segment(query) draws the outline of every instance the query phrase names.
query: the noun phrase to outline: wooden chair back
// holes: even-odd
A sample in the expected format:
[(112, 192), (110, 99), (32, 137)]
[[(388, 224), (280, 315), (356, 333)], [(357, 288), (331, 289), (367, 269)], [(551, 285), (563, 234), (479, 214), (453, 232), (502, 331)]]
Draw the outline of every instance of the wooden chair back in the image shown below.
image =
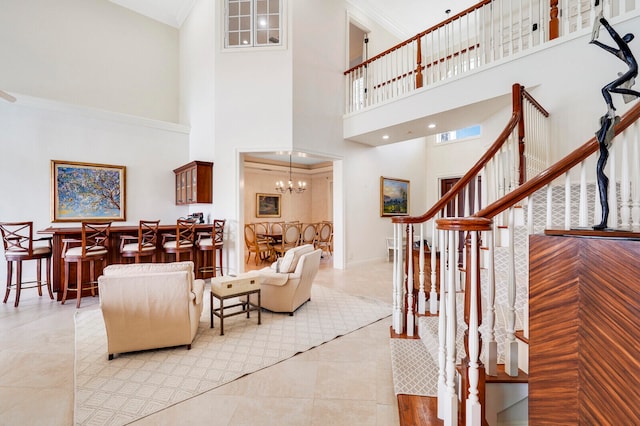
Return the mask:
[(215, 246), (222, 247), (224, 240), (224, 228), (227, 220), (221, 219), (214, 219), (213, 231), (214, 231), (213, 237), (213, 242)]
[(195, 238), (195, 233), (196, 221), (192, 219), (178, 219), (176, 226), (176, 243), (177, 247), (184, 246), (193, 245)]
[(85, 257), (92, 252), (105, 250), (109, 250), (109, 241), (111, 222), (88, 222), (82, 221), (82, 227), (81, 238), (82, 252), (81, 257)]
[(138, 237), (138, 252), (142, 252), (143, 248), (157, 247), (158, 237), (158, 232), (160, 220), (151, 221), (147, 220), (139, 220)]
[(2, 235), (5, 256), (13, 254), (31, 257), (33, 254), (33, 222), (5, 222), (0, 224), (0, 231)]

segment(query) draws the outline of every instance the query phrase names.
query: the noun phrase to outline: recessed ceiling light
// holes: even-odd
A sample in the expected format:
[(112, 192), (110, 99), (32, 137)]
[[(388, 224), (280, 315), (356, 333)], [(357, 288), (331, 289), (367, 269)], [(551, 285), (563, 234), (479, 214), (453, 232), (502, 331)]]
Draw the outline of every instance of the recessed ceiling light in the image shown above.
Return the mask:
[(383, 140), (387, 140), (389, 139), (389, 135), (383, 135), (382, 138)]
[(434, 123), (430, 123), (428, 126), (429, 129), (432, 129), (436, 127), (436, 124)]

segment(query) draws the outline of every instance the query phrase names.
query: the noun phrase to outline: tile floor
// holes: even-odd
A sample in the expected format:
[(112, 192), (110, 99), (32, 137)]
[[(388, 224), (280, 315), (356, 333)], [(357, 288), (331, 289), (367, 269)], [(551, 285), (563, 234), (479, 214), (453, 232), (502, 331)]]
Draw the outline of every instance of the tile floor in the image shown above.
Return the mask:
[[(390, 317), (285, 361), (173, 406), (138, 421), (137, 425), (376, 425), (392, 426), (399, 424), (397, 402), (394, 394), (390, 361), (389, 334)], [(6, 304), (0, 304), (0, 425), (69, 425), (73, 423), (74, 314), (76, 310), (74, 300), (63, 305), (44, 296), (39, 298), (35, 289), (23, 290), (19, 308), (13, 308), (14, 291)], [(331, 258), (324, 258), (315, 283), (357, 295), (366, 295), (391, 303), (392, 263), (383, 261), (352, 267), (345, 271), (332, 269)], [(99, 299), (84, 298), (80, 309), (95, 307)]]

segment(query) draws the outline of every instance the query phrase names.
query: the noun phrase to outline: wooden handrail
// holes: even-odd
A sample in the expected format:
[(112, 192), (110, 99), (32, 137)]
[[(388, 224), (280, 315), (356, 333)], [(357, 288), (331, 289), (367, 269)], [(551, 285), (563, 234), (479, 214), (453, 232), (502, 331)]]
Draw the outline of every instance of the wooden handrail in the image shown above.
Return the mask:
[[(599, 149), (599, 144), (595, 136), (571, 153), (530, 180), (526, 182), (508, 194), (472, 215), (476, 217), (492, 218), (550, 183), (557, 178), (561, 176), (593, 154)], [(636, 105), (623, 115), (620, 122), (615, 126), (614, 132), (616, 136), (621, 133), (637, 120), (640, 118), (640, 101)]]
[(446, 194), (444, 194), (425, 214), (418, 216), (397, 216), (392, 218), (392, 223), (401, 223), (412, 224), (424, 222), (436, 216), (438, 212), (445, 208), (450, 201), (467, 185), (477, 176), (482, 169), (495, 155), (502, 147), (520, 121), (521, 117), (521, 110), (516, 106), (520, 104), (521, 91), (524, 91), (522, 86), (516, 83), (512, 86), (513, 110), (511, 118), (504, 129), (500, 134), (492, 145), (466, 174), (455, 183)]
[(406, 40), (388, 49), (357, 65), (344, 72), (343, 75), (347, 75), (356, 70), (362, 67), (366, 67), (367, 65), (388, 54), (403, 47), (408, 44), (452, 22), (473, 11), (491, 3), (494, 0), (484, 0), (476, 4), (449, 18)]

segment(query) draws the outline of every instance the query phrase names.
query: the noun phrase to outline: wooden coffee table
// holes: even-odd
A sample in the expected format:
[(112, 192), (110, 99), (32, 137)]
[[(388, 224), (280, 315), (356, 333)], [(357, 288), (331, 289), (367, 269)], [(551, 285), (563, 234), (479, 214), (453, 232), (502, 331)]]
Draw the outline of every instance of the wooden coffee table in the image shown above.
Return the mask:
[[(220, 335), (224, 335), (224, 319), (236, 315), (246, 313), (248, 319), (250, 316), (250, 311), (258, 311), (258, 325), (261, 325), (261, 296), (258, 276), (245, 274), (237, 277), (226, 276), (226, 277), (212, 278), (211, 283), (210, 300), (211, 312), (210, 310), (211, 323), (210, 327), (214, 328), (214, 316), (220, 318)], [(246, 301), (241, 300), (237, 303), (225, 306), (223, 301), (233, 298), (241, 298), (246, 295)], [(250, 300), (250, 294), (257, 294), (257, 304)], [(214, 298), (219, 300), (221, 306), (214, 309)], [(240, 311), (232, 308), (241, 307)], [(234, 311), (229, 312), (230, 308)]]

